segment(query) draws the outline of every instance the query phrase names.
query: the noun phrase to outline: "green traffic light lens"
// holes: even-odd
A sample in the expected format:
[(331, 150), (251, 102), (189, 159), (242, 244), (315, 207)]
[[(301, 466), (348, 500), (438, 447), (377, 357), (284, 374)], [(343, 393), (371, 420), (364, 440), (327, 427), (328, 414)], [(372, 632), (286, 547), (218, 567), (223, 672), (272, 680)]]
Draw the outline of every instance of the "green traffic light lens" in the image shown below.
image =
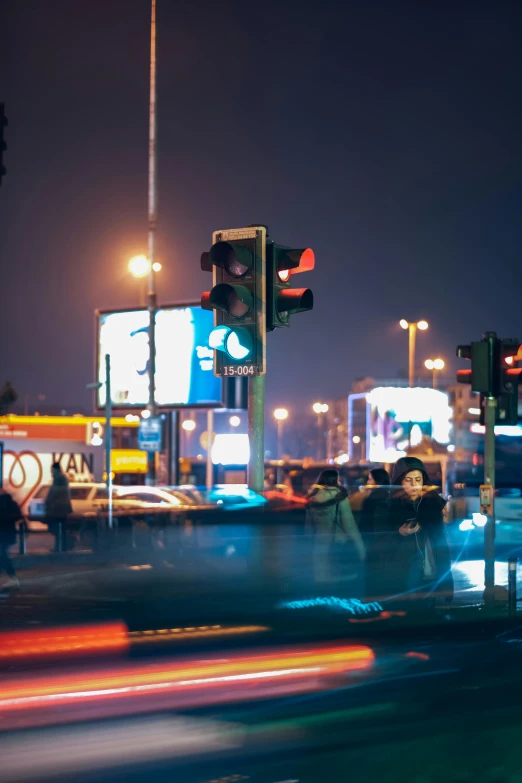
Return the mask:
[(218, 326), (213, 329), (209, 337), (209, 347), (224, 352), (232, 359), (237, 361), (247, 359), (252, 353), (253, 344), (251, 334), (245, 329), (239, 327), (235, 330), (225, 326)]
[(237, 360), (242, 360), (247, 358), (251, 354), (252, 348), (252, 342), (250, 334), (244, 330), (231, 330), (228, 335), (225, 342), (225, 350), (232, 359)]

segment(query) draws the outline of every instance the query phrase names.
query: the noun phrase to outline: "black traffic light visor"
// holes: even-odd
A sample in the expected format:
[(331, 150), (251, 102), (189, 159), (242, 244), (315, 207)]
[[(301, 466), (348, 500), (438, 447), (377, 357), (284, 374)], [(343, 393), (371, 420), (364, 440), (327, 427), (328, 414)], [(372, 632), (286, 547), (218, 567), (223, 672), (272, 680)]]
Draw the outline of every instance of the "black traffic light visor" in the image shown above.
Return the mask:
[(279, 292), (277, 299), (277, 309), (280, 314), (285, 312), (290, 314), (309, 311), (313, 309), (313, 292), (309, 289), (284, 289)]
[(223, 269), (232, 276), (240, 278), (246, 275), (253, 266), (255, 259), (253, 250), (246, 245), (235, 242), (228, 242), (223, 241), (215, 243), (210, 250), (209, 259), (211, 264)]
[(227, 313), (232, 317), (240, 319), (246, 316), (253, 308), (253, 300), (251, 292), (246, 288), (242, 286), (233, 286), (226, 283), (222, 283), (215, 286), (209, 294), (209, 302), (211, 307)]

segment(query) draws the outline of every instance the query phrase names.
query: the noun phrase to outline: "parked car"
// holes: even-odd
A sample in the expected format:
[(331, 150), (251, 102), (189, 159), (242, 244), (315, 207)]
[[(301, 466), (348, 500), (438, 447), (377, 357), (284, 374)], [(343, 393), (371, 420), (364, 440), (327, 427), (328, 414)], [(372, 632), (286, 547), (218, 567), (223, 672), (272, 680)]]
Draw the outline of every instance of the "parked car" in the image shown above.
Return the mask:
[[(81, 515), (96, 509), (95, 501), (108, 497), (105, 483), (80, 483), (70, 482), (70, 489), (71, 502), (74, 514)], [(29, 528), (35, 530), (43, 528), (42, 524), (45, 516), (45, 503), (51, 484), (46, 484), (41, 486), (29, 501), (27, 518), (29, 523)]]

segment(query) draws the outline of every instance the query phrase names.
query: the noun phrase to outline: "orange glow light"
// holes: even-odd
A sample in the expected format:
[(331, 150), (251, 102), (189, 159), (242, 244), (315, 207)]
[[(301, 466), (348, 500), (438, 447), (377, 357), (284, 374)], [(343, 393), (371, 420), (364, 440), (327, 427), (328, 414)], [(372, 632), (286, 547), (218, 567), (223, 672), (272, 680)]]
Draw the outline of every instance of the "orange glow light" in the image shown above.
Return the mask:
[(89, 625), (66, 628), (51, 628), (43, 630), (19, 631), (7, 632), (0, 634), (0, 660), (10, 659), (16, 657), (25, 657), (42, 656), (61, 653), (83, 653), (103, 651), (126, 651), (130, 645), (126, 626), (122, 623), (110, 623), (101, 625)]

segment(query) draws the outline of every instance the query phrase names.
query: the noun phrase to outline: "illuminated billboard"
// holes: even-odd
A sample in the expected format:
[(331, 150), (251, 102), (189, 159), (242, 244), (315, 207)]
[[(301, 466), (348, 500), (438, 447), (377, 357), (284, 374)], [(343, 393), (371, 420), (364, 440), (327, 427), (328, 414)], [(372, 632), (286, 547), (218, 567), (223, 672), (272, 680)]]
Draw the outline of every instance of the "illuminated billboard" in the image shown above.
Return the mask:
[(379, 387), (366, 394), (366, 400), (368, 407), (368, 419), (369, 460), (373, 462), (395, 462), (399, 457), (405, 456), (407, 445), (419, 446), (425, 438), (441, 444), (449, 444), (452, 414), (447, 393), (429, 388)]
[[(209, 335), (213, 327), (213, 314), (196, 305), (180, 305), (159, 308), (156, 314), (156, 404), (161, 407), (180, 407), (187, 406), (216, 407), (222, 404), (222, 382), (213, 375), (213, 352), (208, 346)], [(150, 354), (148, 332), (149, 314), (146, 309), (111, 312), (101, 312), (97, 314), (97, 380), (101, 385), (98, 391), (97, 402), (99, 408), (105, 406), (105, 355), (109, 354), (111, 358), (111, 395), (114, 406), (118, 408), (133, 407), (146, 407), (149, 399), (149, 379), (148, 375)]]

